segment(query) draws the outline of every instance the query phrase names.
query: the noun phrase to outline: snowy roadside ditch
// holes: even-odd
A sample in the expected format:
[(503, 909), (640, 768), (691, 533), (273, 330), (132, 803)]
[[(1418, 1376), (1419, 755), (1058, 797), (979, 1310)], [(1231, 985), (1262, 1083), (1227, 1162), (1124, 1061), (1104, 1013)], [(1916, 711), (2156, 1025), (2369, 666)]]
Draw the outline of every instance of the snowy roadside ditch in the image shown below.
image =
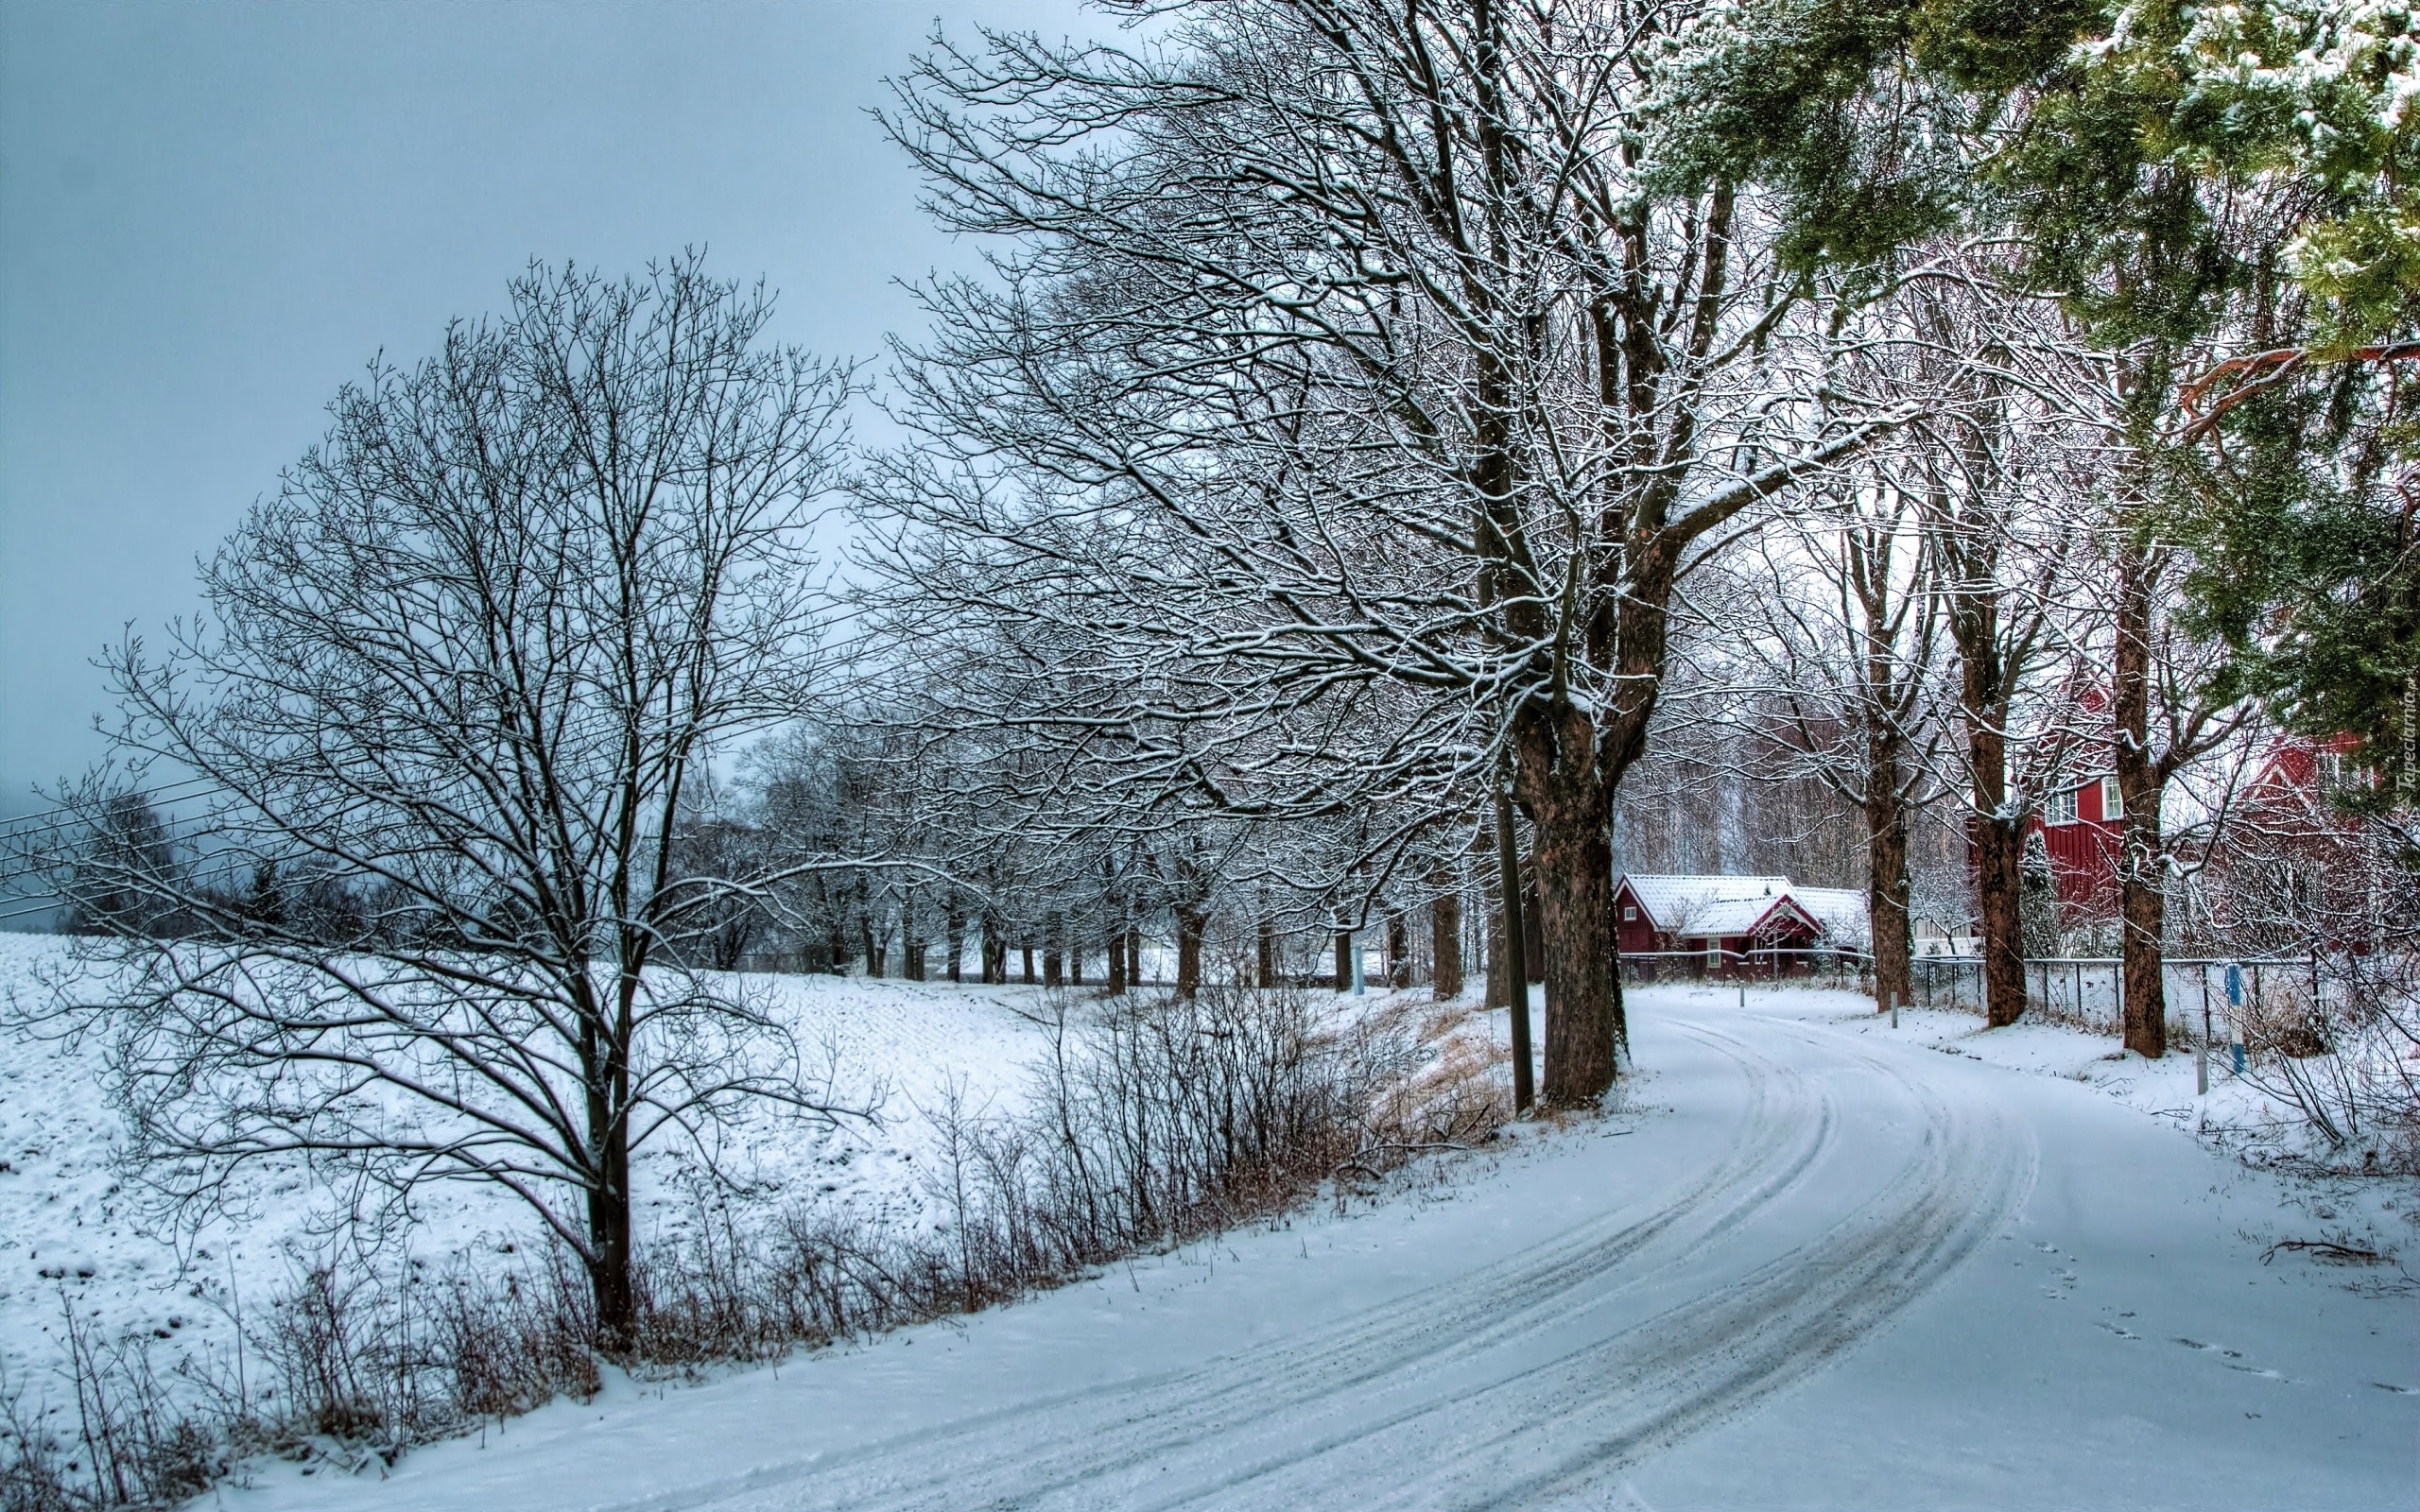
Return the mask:
[[(873, 1116), (831, 1124), (767, 1113), (722, 1127), (712, 1162), (667, 1143), (635, 1161), (643, 1314), (637, 1372), (689, 1374), (1001, 1302), (1129, 1254), (1270, 1216), (1321, 1189), (1377, 1177), (1425, 1153), (1485, 1141), (1505, 1114), (1502, 1057), (1471, 1009), (1407, 994), (1339, 1001), (1330, 995), (1206, 990), (1193, 1002), (1140, 995), (1120, 1004), (1031, 989), (784, 975), (750, 982), (802, 1043), (821, 1048), (849, 1095)], [(172, 1503), (267, 1454), (365, 1471), (420, 1442), (597, 1387), (600, 1372), (579, 1269), (510, 1196), (483, 1182), (446, 1182), (397, 1204), (328, 1160), (269, 1160), (239, 1167), (205, 1212), (172, 1221), (134, 1166), (125, 1115), (111, 1098), (107, 1037), (0, 1046), (0, 1485), (10, 1506)], [(0, 991), (43, 992), (71, 961), (56, 938), (0, 935)]]

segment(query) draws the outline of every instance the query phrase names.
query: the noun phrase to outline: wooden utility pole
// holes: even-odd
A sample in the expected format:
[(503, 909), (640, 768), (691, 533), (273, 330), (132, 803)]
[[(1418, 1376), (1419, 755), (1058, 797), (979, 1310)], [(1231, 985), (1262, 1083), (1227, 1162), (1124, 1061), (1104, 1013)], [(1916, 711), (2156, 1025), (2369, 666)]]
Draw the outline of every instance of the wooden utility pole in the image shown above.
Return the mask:
[(1530, 975), (1525, 948), (1520, 866), (1512, 809), (1509, 794), (1500, 788), (1495, 794), (1496, 835), (1508, 998), (1513, 1062), (1515, 1114), (1530, 1108), (1534, 1094), (1528, 1001)]

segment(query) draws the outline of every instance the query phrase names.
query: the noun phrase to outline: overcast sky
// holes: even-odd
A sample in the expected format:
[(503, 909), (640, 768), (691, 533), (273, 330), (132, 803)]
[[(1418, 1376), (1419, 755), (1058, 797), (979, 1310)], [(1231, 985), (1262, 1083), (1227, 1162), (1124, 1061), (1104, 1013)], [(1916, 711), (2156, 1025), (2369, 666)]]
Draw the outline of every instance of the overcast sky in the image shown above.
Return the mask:
[(446, 318), (495, 310), (509, 278), (530, 258), (580, 260), (617, 273), (688, 244), (705, 244), (718, 274), (768, 277), (782, 296), (776, 335), (829, 353), (875, 354), (884, 333), (916, 318), (892, 280), (967, 259), (917, 215), (913, 175), (863, 112), (936, 23), (960, 33), (978, 21), (1064, 34), (1106, 29), (1064, 0), (792, 0), (785, 4), (496, 3), (148, 4), (0, 0), (0, 814), (102, 752), (90, 726), (105, 694), (89, 660), (129, 622), (150, 627), (194, 608), (193, 565), (322, 430), (327, 399), (378, 351), (406, 361), (432, 351)]

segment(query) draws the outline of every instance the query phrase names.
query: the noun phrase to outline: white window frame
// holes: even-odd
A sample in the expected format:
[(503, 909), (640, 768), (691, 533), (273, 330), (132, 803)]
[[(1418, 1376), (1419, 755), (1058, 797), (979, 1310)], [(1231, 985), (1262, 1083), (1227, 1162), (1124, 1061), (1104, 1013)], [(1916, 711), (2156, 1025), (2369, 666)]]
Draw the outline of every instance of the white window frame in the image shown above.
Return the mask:
[(2074, 787), (2053, 788), (2046, 799), (2044, 809), (2044, 820), (2046, 827), (2059, 827), (2074, 824), (2080, 821), (2079, 796), (2081, 789)]
[(2104, 821), (2121, 820), (2125, 816), (2123, 796), (2117, 777), (2113, 774), (2100, 778), (2101, 816)]
[(1636, 921), (1638, 915), (1637, 908), (1634, 905), (1625, 905), (1623, 912), (1623, 919), (1624, 922)]

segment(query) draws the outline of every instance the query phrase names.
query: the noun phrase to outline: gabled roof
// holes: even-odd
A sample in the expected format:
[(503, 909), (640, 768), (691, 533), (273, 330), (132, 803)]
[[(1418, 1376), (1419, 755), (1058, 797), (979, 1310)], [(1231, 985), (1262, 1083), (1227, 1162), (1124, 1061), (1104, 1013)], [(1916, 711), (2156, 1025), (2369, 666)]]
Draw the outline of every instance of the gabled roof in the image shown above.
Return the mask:
[(1870, 941), (1871, 930), (1867, 894), (1858, 889), (1840, 888), (1791, 887), (1789, 897), (1816, 920), (1824, 937), (1832, 943), (1864, 948)]

